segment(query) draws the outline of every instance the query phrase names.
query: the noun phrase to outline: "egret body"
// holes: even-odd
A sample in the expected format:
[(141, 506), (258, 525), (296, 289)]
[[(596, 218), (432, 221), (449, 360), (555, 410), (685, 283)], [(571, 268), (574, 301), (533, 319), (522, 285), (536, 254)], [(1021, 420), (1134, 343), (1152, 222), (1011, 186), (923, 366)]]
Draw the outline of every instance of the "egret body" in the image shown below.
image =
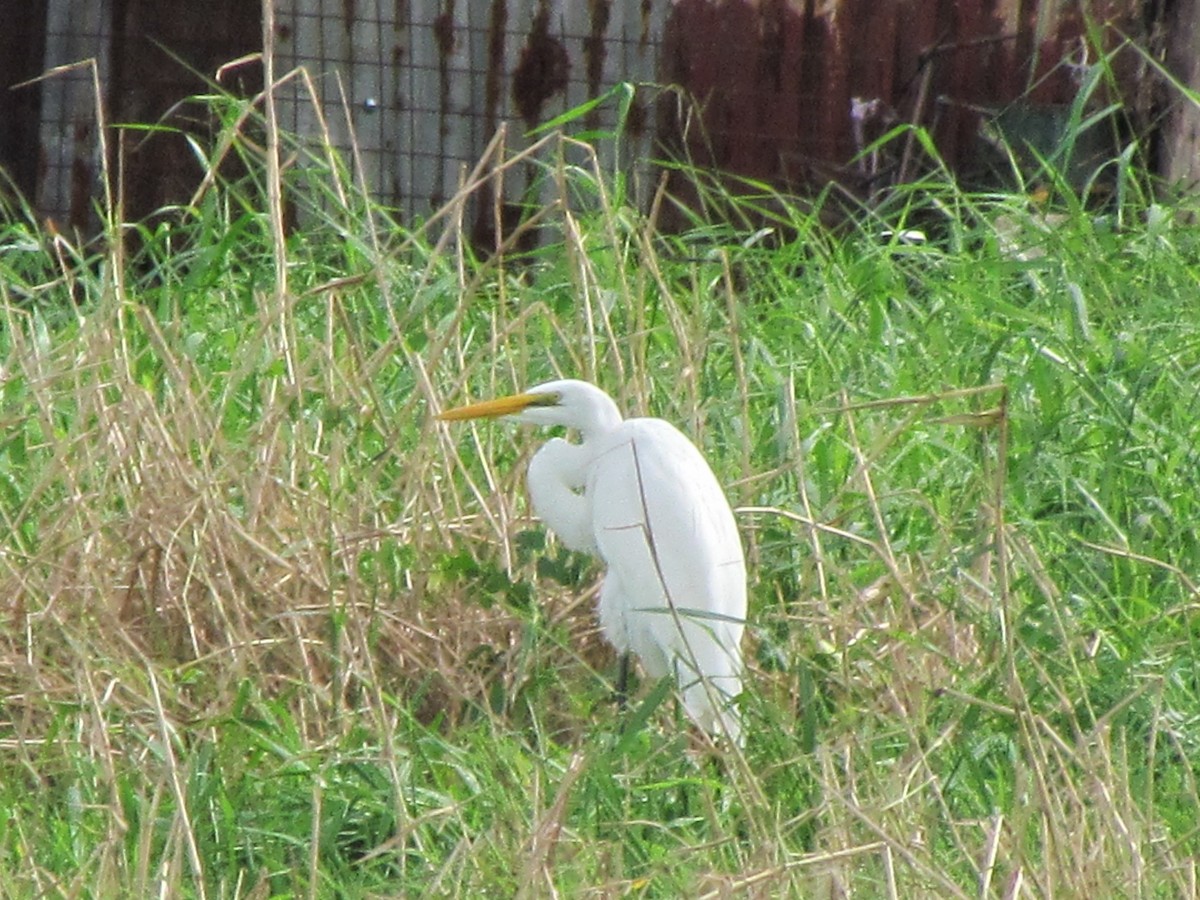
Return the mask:
[(746, 613), (746, 575), (743, 551), (730, 506), (712, 470), (694, 444), (671, 424), (656, 418), (623, 418), (612, 398), (595, 386), (577, 379), (543, 383), (522, 393), (442, 412), (437, 418), (452, 421), (505, 415), (525, 423), (575, 429), (581, 438), (577, 444), (555, 437), (538, 450), (529, 465), (527, 483), (533, 510), (568, 548), (599, 556), (607, 566), (597, 609), (603, 633), (619, 652), (636, 654), (649, 678), (675, 677), (686, 712), (702, 728), (740, 742), (742, 729), (734, 701), (742, 689), (743, 660), (740, 648)]

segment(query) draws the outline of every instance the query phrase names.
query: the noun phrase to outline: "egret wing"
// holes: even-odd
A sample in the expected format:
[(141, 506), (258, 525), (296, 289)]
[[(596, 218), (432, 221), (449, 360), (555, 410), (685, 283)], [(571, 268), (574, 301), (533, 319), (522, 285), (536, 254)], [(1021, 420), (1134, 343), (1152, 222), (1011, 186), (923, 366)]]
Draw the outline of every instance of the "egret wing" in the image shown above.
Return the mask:
[(652, 678), (674, 673), (679, 680), (689, 712), (707, 728), (724, 717), (707, 699), (712, 693), (697, 681), (702, 677), (728, 698), (740, 692), (742, 663), (740, 645), (746, 612), (746, 584), (743, 552), (730, 507), (710, 467), (693, 444), (672, 425), (658, 419), (631, 419), (623, 423), (596, 450), (588, 480), (596, 545), (608, 568), (600, 609), (601, 624), (618, 645), (636, 651)]

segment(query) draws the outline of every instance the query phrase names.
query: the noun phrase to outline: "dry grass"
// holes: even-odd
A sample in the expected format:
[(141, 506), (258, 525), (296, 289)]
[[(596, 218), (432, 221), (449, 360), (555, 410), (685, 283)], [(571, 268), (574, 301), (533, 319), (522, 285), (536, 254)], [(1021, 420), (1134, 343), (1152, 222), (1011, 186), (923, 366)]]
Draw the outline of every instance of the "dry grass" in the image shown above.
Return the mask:
[[(330, 169), (344, 204), (317, 203), (306, 213), (312, 233), (355, 236), (335, 252), (284, 235), (279, 202), (252, 224), (257, 259), (189, 294), (184, 268), (136, 282), (136, 265), (112, 248), (99, 268), (64, 237), (47, 238), (37, 304), (5, 291), (3, 517), (0, 751), (11, 800), (42, 790), (48, 800), (19, 808), (0, 832), (0, 890), (17, 894), (222, 896), (439, 894), (781, 896), (1196, 896), (1195, 829), (1182, 824), (1198, 806), (1192, 710), (1180, 706), (1158, 654), (1190, 655), (1186, 635), (1171, 631), (1105, 696), (1108, 634), (1062, 575), (1060, 536), (1038, 519), (1010, 460), (1014, 428), (1032, 428), (1028, 389), (1014, 369), (979, 388), (952, 388), (954, 337), (927, 352), (945, 355), (936, 382), (927, 363), (875, 363), (898, 352), (864, 325), (855, 271), (808, 219), (810, 246), (779, 261), (732, 244), (668, 242), (616, 197), (585, 148), (551, 138), (508, 158), (500, 141), (426, 230), (389, 239)], [(633, 709), (636, 725), (622, 735), (604, 683), (612, 664), (590, 617), (597, 569), (532, 538), (519, 474), (536, 437), (496, 424), (447, 433), (428, 416), (444, 404), (537, 381), (552, 372), (592, 379), (613, 390), (626, 410), (676, 420), (706, 448), (737, 499), (754, 574), (746, 757), (695, 755), (670, 707)], [(489, 179), (517, 178), (535, 160), (554, 195), (536, 214), (554, 250), (522, 265), (502, 253), (475, 263), (463, 237), (467, 205)], [(1115, 578), (1154, 572), (1156, 598), (1175, 598), (1148, 621), (1195, 616), (1187, 559), (1105, 553)], [(898, 285), (917, 269), (884, 254), (867, 262)], [(233, 223), (191, 211), (199, 247)], [(767, 299), (793, 278), (807, 294), (777, 298), (795, 327)], [(281, 175), (273, 136), (257, 170)], [(220, 152), (255, 152), (239, 140), (239, 115)], [(84, 303), (65, 307), (62, 292), (82, 281)], [(930, 255), (927, 278), (954, 264)], [(1067, 549), (1099, 567), (1084, 543)]]

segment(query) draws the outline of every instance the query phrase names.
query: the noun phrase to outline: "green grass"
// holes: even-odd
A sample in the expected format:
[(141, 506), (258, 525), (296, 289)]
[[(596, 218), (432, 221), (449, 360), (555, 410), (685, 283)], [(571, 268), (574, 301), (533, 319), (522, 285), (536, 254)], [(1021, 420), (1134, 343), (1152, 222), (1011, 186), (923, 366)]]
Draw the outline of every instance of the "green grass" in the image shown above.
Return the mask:
[[(0, 456), (0, 894), (16, 896), (823, 896), (843, 889), (860, 896), (1186, 896), (1196, 884), (1200, 695), (1197, 510), (1200, 243), (1187, 202), (1159, 205), (1128, 158), (1114, 163), (1120, 191), (1100, 210), (1061, 187), (1044, 207), (1019, 194), (968, 194), (934, 173), (827, 228), (817, 211), (776, 197), (722, 198), (771, 234), (704, 224), (684, 235), (661, 235), (581, 147), (548, 137), (528, 158), (545, 179), (537, 252), (474, 260), (463, 239), (465, 193), (420, 231), (405, 231), (355, 193), (351, 179), (321, 151), (283, 175), (301, 225), (279, 241), (259, 137), (242, 141), (235, 109), (225, 135), (250, 174), (234, 184), (222, 180), (134, 240), (81, 248), (11, 209), (0, 232), (0, 390), (4, 395)], [(737, 505), (752, 574), (745, 753), (705, 750), (661, 689), (646, 684), (624, 715), (610, 701), (615, 664), (591, 616), (598, 566), (557, 546), (527, 514), (521, 469), (544, 435), (496, 422), (447, 430), (430, 420), (437, 408), (561, 375), (596, 380), (628, 410), (676, 421), (704, 449)], [(931, 240), (901, 245), (880, 233), (919, 225)]]

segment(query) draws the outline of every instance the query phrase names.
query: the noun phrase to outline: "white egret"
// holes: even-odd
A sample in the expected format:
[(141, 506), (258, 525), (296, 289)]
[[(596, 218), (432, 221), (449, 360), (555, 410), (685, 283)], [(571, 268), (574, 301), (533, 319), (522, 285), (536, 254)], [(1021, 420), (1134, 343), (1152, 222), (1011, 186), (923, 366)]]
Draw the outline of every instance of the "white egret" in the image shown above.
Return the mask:
[(599, 556), (607, 565), (597, 608), (602, 632), (621, 654), (636, 653), (650, 679), (674, 675), (687, 713), (701, 727), (741, 743), (741, 724), (734, 702), (742, 689), (743, 660), (740, 648), (746, 613), (746, 575), (743, 551), (730, 506), (709, 465), (694, 444), (671, 424), (657, 418), (623, 418), (613, 400), (595, 385), (577, 380), (557, 380), (533, 387), (522, 393), (441, 412), (441, 421), (508, 416), (525, 423), (572, 428), (580, 432), (580, 443), (552, 438), (533, 456), (526, 479), (533, 509), (567, 547)]

